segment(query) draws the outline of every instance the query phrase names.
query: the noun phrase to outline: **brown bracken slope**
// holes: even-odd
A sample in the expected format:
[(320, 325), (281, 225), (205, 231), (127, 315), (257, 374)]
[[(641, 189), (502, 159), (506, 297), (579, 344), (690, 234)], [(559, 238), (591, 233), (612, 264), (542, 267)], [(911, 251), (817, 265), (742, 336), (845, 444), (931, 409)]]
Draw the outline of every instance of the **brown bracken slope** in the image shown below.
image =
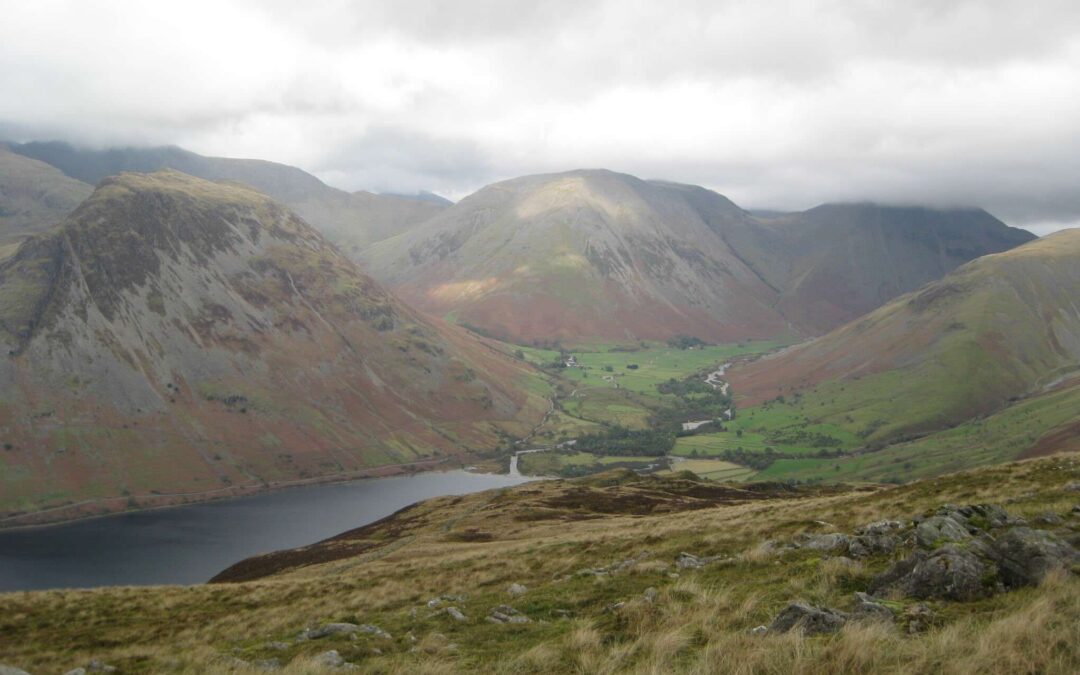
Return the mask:
[(48, 518), (226, 495), (294, 481), (360, 474), (378, 467), (435, 463), (442, 457), (494, 445), (502, 433), (523, 434), (542, 414), (546, 402), (519, 386), (533, 374), (467, 332), (421, 316), (399, 302), (292, 212), (253, 190), (168, 172), (123, 175), (105, 180), (57, 231), (29, 238), (0, 268), (0, 409), (0, 514), (30, 512)]

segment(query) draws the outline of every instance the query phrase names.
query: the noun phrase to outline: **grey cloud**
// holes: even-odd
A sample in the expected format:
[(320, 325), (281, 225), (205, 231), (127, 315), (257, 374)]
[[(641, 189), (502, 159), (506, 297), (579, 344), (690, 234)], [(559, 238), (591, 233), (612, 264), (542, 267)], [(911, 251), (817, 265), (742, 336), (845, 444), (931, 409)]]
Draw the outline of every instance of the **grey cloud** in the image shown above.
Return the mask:
[(470, 187), (483, 185), (498, 176), (496, 167), (480, 148), (470, 141), (437, 139), (423, 133), (391, 127), (377, 127), (369, 130), (365, 135), (341, 144), (312, 170), (330, 182), (349, 190), (363, 189), (378, 192), (414, 193), (423, 190), (454, 194)]
[(207, 154), (259, 157), (299, 165), (344, 188), (407, 192), (425, 188), (458, 197), (493, 180), (526, 173), (598, 166), (714, 187), (747, 207), (805, 208), (830, 199), (982, 205), (1010, 222), (1050, 225), (1080, 222), (1080, 4), (1056, 0), (1020, 3), (1009, 0), (810, 0), (806, 2), (586, 0), (549, 2), (402, 0), (348, 1), (229, 0), (167, 9), (127, 0), (104, 0), (91, 12), (81, 2), (12, 5), (0, 27), (0, 137), (22, 140), (55, 138), (90, 144), (179, 144)]

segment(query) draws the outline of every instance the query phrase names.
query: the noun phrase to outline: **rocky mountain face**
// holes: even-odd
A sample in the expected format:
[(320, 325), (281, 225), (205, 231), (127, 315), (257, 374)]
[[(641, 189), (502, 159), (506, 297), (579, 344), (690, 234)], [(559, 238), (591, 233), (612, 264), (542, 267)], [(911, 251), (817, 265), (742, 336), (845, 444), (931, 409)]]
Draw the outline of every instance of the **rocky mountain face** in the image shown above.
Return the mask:
[(1005, 250), (1031, 239), (1030, 233), (1008, 227), (983, 211), (939, 210), (858, 205), (827, 205), (804, 213), (755, 217), (716, 193), (699, 187), (654, 181), (600, 170), (524, 177), (486, 187), (418, 227), (378, 243), (359, 254), (364, 267), (417, 306), (503, 338), (517, 341), (662, 339), (683, 333), (714, 341), (815, 335), (841, 324), (980, 255)]
[[(518, 386), (529, 373), (473, 335), (419, 315), (396, 300), (291, 211), (251, 189), (166, 171), (147, 175), (125, 174), (107, 179), (57, 230), (27, 239), (0, 267), (0, 478), (0, 510), (9, 513), (127, 495), (134, 501), (181, 494), (203, 497), (261, 488), (269, 484), (359, 472), (382, 465), (431, 463), (444, 456), (494, 445), (501, 433), (526, 433), (547, 407)], [(118, 506), (102, 500), (93, 509)]]
[(91, 186), (69, 177), (50, 165), (12, 152), (6, 145), (0, 143), (0, 247), (18, 242), (25, 237), (57, 225), (92, 192)]
[(727, 372), (744, 405), (816, 389), (818, 399), (839, 396), (861, 409), (879, 406), (883, 419), (901, 435), (942, 428), (997, 410), (1022, 397), (1080, 384), (1076, 379), (1080, 356), (1080, 229), (1062, 231), (1003, 253), (981, 257), (943, 277), (821, 337)]
[(34, 142), (10, 145), (13, 151), (56, 167), (66, 175), (89, 184), (95, 184), (107, 177), (122, 172), (150, 172), (168, 168), (212, 181), (234, 181), (251, 187), (288, 206), (350, 255), (378, 240), (401, 232), (429, 218), (445, 208), (449, 203), (436, 197), (385, 195), (362, 192), (350, 193), (328, 186), (316, 177), (295, 167), (262, 160), (207, 157), (176, 147), (84, 149), (57, 142)]

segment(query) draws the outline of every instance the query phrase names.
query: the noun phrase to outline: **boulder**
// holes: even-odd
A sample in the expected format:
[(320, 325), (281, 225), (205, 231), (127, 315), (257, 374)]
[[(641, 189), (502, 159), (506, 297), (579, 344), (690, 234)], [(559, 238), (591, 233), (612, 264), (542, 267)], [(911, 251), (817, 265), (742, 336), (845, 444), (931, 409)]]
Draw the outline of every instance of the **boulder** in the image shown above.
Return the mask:
[(928, 557), (926, 553), (921, 551), (915, 551), (912, 555), (905, 559), (898, 561), (876, 576), (869, 584), (868, 590), (872, 595), (877, 595), (889, 589), (897, 588), (901, 581), (908, 577), (918, 564)]
[(512, 583), (508, 589), (508, 594), (514, 597), (521, 596), (527, 592), (527, 587), (521, 584), (517, 583)]
[(852, 556), (858, 558), (874, 555), (891, 554), (901, 545), (902, 541), (900, 537), (894, 534), (876, 533), (869, 533), (853, 537), (848, 545), (848, 553)]
[(531, 621), (528, 617), (523, 615), (516, 609), (507, 605), (500, 605), (492, 610), (491, 614), (487, 617), (487, 621), (498, 624), (519, 624), (530, 623)]
[(30, 675), (27, 671), (11, 666), (0, 664), (0, 675)]
[(802, 535), (796, 538), (795, 543), (803, 548), (819, 551), (825, 551), (846, 550), (851, 540), (849, 535), (838, 533), (828, 533), (830, 534), (807, 535)]
[(93, 659), (85, 666), (87, 673), (107, 673), (116, 672), (118, 668), (107, 664), (97, 659)]
[(1048, 525), (1060, 525), (1064, 520), (1057, 514), (1049, 511), (1038, 515), (1035, 519), (1036, 523)]
[(281, 669), (281, 663), (279, 659), (275, 658), (269, 659), (261, 659), (253, 661), (251, 665), (253, 668), (264, 671), (275, 671)]
[(853, 532), (858, 536), (862, 536), (871, 535), (875, 536), (891, 534), (897, 534), (905, 528), (904, 524), (900, 521), (896, 520), (881, 520), (856, 528)]
[(337, 650), (331, 650), (318, 654), (314, 659), (315, 663), (321, 666), (335, 668), (343, 667), (346, 663), (345, 659), (341, 656)]
[(1065, 484), (1062, 489), (1067, 492), (1080, 492), (1080, 481), (1072, 481)]
[(862, 592), (855, 592), (855, 605), (850, 615), (852, 620), (863, 621), (881, 621), (891, 623), (895, 620), (892, 612), (889, 608), (882, 604), (874, 597)]
[(721, 555), (700, 557), (686, 552), (681, 552), (676, 558), (675, 562), (677, 569), (699, 569), (709, 564), (717, 562), (724, 559)]
[(675, 562), (677, 569), (696, 569), (701, 567), (704, 565), (698, 557), (682, 551), (676, 558)]
[(875, 578), (869, 586), (869, 592), (875, 595), (887, 590), (896, 589), (908, 596), (923, 599), (936, 598), (958, 600), (970, 600), (987, 595), (990, 591), (984, 584), (985, 580), (993, 578), (994, 568), (988, 566), (972, 551), (957, 545), (949, 544), (929, 554), (918, 550), (909, 557), (896, 563)]
[(1009, 530), (994, 543), (994, 550), (1002, 579), (1005, 585), (1012, 588), (1038, 584), (1049, 572), (1059, 569), (1069, 569), (1072, 565), (1080, 563), (1080, 553), (1075, 548), (1052, 533), (1025, 527), (1016, 527)]
[(467, 620), (467, 617), (456, 607), (451, 606), (445, 609), (446, 614), (456, 621), (463, 622)]
[(760, 625), (750, 630), (751, 635), (755, 635), (758, 636), (767, 634), (768, 630), (768, 626)]
[(937, 598), (963, 601), (975, 599), (987, 595), (989, 590), (983, 584), (984, 578), (990, 570), (971, 552), (954, 545), (946, 545), (924, 559), (917, 562), (908, 574), (900, 580), (898, 587), (908, 596), (923, 599)]
[(768, 627), (768, 632), (786, 633), (792, 630), (798, 630), (807, 635), (831, 633), (839, 630), (847, 621), (847, 615), (829, 608), (821, 608), (801, 603), (792, 603), (779, 613)]
[(949, 515), (937, 515), (923, 520), (915, 528), (915, 538), (917, 546), (924, 549), (932, 549), (943, 544), (959, 542), (972, 538), (965, 526)]
[[(64, 675), (86, 675), (87, 672), (85, 668), (79, 667), (65, 672)], [(1, 666), (0, 669), (0, 675), (3, 675), (5, 672)], [(17, 671), (21, 673), (25, 671)]]
[(949, 516), (968, 527), (972, 533), (977, 529), (999, 528), (1018, 523), (1018, 519), (1011, 516), (1000, 506), (992, 504), (979, 504), (966, 506), (944, 505), (938, 509), (937, 515)]
[(648, 602), (654, 602), (658, 594), (657, 588), (653, 587), (647, 587), (643, 593), (644, 599)]

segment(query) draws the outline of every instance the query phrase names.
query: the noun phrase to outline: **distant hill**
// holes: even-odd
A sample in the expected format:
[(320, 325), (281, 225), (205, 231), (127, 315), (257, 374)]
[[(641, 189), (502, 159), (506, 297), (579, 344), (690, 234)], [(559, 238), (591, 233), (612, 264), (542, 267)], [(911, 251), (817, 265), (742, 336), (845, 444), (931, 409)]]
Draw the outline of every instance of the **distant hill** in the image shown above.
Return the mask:
[(389, 197), (393, 197), (428, 202), (444, 206), (449, 206), (453, 204), (452, 201), (441, 196), (427, 191), (421, 191), (413, 194), (391, 193), (389, 192), (379, 193), (380, 196)]
[(318, 228), (350, 255), (373, 242), (400, 232), (432, 216), (447, 206), (437, 199), (378, 195), (368, 192), (350, 193), (328, 186), (316, 177), (296, 167), (262, 160), (207, 157), (174, 146), (141, 148), (86, 149), (59, 142), (32, 142), (11, 145), (12, 151), (56, 167), (66, 175), (89, 184), (95, 184), (106, 177), (122, 172), (150, 172), (168, 168), (212, 181), (233, 181), (247, 185), (285, 204)]
[(92, 186), (69, 177), (50, 165), (12, 152), (0, 142), (0, 246), (19, 241), (29, 235), (43, 231), (58, 224), (82, 201), (92, 192)]
[(733, 204), (713, 192), (706, 210), (668, 186), (601, 170), (524, 177), (491, 185), (471, 195), (418, 228), (370, 247), (360, 255), (365, 267), (418, 306), (513, 341), (664, 338), (683, 332), (711, 340), (729, 341), (789, 332), (785, 319), (771, 307), (775, 293), (713, 231), (727, 222), (744, 223), (749, 217)]
[(816, 335), (848, 321), (981, 255), (1006, 250), (1034, 238), (1030, 233), (1009, 227), (981, 210), (942, 210), (865, 205), (827, 205), (802, 213), (757, 218), (720, 195), (701, 187), (641, 179), (608, 171), (589, 170), (525, 177), (490, 185), (414, 229), (377, 243), (359, 254), (367, 270), (418, 306), (496, 336), (522, 342), (664, 339), (683, 333), (711, 341)]
[(758, 219), (759, 228), (747, 228), (733, 232), (728, 241), (753, 268), (781, 293), (776, 306), (790, 321), (816, 335), (877, 308), (894, 297), (937, 279), (962, 264), (986, 254), (1008, 250), (1035, 238), (1030, 232), (1008, 226), (981, 209), (944, 209), (866, 204), (827, 204), (802, 212)]
[(396, 300), (291, 211), (247, 187), (203, 181), (174, 171), (108, 177), (59, 229), (28, 238), (0, 268), (0, 424), (3, 436), (0, 512), (8, 513), (87, 502), (82, 513), (126, 507), (122, 496), (147, 500), (194, 499), (259, 489), (274, 484), (361, 472), (386, 465), (431, 463), (441, 457), (494, 446), (505, 432), (524, 436), (547, 407), (543, 398), (524, 393), (521, 382), (530, 376), (523, 367), (465, 331), (428, 320)]
[[(1065, 230), (1003, 253), (984, 256), (935, 281), (821, 337), (730, 371), (729, 376), (743, 407), (779, 396), (804, 396), (803, 410), (818, 409), (822, 422), (863, 421), (865, 438), (887, 441), (951, 427), (976, 417), (990, 414), (1021, 399), (1079, 383), (1071, 381), (1080, 371), (1080, 230)], [(1032, 424), (1030, 443), (1036, 442), (1036, 425)]]

